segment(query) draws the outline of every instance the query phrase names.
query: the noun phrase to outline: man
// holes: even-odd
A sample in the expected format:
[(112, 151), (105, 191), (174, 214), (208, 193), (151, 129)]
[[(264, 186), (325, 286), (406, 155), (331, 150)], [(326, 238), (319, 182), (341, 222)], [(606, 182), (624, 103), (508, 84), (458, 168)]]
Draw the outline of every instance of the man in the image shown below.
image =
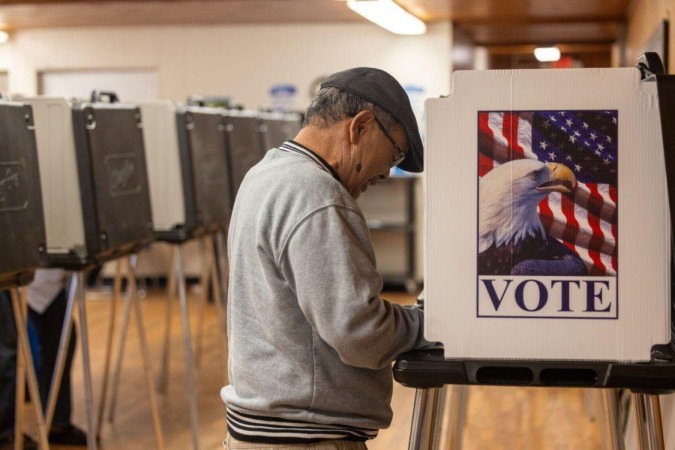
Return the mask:
[[(38, 373), (38, 381), (42, 405), (46, 411), (49, 391), (55, 366), (62, 327), (65, 316), (67, 299), (64, 287), (66, 273), (59, 269), (40, 269), (35, 272), (34, 281), (28, 285), (29, 323), (37, 333), (39, 353), (33, 356), (40, 369)], [(1, 326), (0, 342), (0, 450), (14, 449), (15, 380), (16, 370), (17, 336), (9, 294), (5, 292), (0, 292), (0, 321)], [(75, 350), (76, 332), (73, 328), (54, 414), (53, 422), (48, 438), (51, 443), (75, 446), (86, 446), (86, 434), (71, 423), (71, 384), (70, 373)], [(37, 449), (37, 443), (29, 436), (24, 435), (24, 449)]]
[(271, 151), (245, 176), (235, 203), (228, 236), (230, 275), (228, 306), (229, 371), (231, 384), (223, 388), (220, 395), (227, 405), (228, 436), (225, 448), (275, 448), (274, 443), (293, 448), (342, 449), (365, 449), (365, 441), (376, 437), (378, 430), (389, 426), (392, 415), (390, 404), (392, 389), (391, 363), (398, 354), (424, 344), (422, 312), (415, 308), (404, 308), (381, 299), (382, 279), (378, 272), (368, 228), (355, 199), (371, 185), (386, 179), (393, 165), (415, 173), (422, 170), (422, 143), (409, 100), (401, 85), (387, 73), (373, 68), (358, 68), (337, 73), (327, 78), (307, 110), (304, 127), (294, 139)]
[[(10, 295), (9, 291), (0, 291), (0, 450), (12, 450), (14, 446), (15, 416), (17, 353), (17, 334)], [(24, 449), (38, 449), (37, 444), (29, 435), (23, 435)]]
[[(40, 350), (39, 354), (35, 358), (39, 360), (41, 369), (38, 378), (40, 394), (43, 408), (47, 409), (47, 401), (55, 367), (63, 324), (66, 319), (67, 296), (65, 287), (67, 275), (63, 269), (37, 269), (33, 281), (28, 286), (29, 322), (34, 328), (37, 334)], [(69, 345), (58, 395), (55, 407), (53, 421), (48, 437), (50, 443), (74, 446), (86, 446), (86, 433), (71, 423), (72, 409), (71, 380), (71, 369), (76, 345), (77, 335), (75, 327), (72, 327)]]

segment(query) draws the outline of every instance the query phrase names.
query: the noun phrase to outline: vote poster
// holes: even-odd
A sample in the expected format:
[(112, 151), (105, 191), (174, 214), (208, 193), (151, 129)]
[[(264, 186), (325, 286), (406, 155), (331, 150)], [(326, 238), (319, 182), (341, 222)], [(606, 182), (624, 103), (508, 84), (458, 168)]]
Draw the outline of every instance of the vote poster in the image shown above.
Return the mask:
[(617, 289), (618, 233), (617, 197), (618, 141), (618, 114), (616, 110), (555, 110), (551, 111), (482, 111), (478, 113), (477, 167), (478, 183), (478, 285), (477, 314), (481, 317), (566, 318), (616, 319), (618, 315)]

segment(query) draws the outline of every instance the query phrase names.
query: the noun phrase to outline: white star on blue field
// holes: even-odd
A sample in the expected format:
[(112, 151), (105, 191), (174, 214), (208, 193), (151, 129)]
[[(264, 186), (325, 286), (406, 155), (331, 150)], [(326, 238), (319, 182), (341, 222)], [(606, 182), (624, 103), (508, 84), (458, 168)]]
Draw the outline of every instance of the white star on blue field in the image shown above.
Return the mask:
[(606, 111), (588, 110), (590, 111), (535, 111), (532, 126), (532, 150), (540, 161), (547, 162), (563, 162), (574, 171), (577, 180), (581, 182), (617, 184), (618, 110)]

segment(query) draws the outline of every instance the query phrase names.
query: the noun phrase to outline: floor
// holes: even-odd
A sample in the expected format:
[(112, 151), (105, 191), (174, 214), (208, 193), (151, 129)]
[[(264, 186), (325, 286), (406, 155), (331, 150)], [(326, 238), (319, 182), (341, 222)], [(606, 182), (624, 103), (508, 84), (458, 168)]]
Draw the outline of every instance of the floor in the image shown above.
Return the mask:
[[(467, 450), (599, 450), (603, 448), (599, 422), (592, 419), (593, 411), (589, 404), (590, 397), (578, 389), (515, 388), (504, 387), (470, 387), (466, 422), (462, 447)], [(114, 422), (103, 421), (100, 448), (129, 450), (155, 448), (155, 439), (135, 324), (132, 316), (120, 379)], [(226, 383), (225, 348), (215, 307), (208, 304), (204, 314), (202, 356), (199, 367), (195, 372), (199, 413), (199, 440), (201, 449), (221, 449), (226, 430), (223, 405), (219, 397), (219, 390)], [(157, 395), (166, 449), (191, 449), (191, 440), (188, 397), (185, 381), (180, 324), (177, 305), (172, 314), (170, 365), (168, 395)], [(105, 345), (112, 295), (106, 291), (93, 291), (88, 293), (87, 309), (96, 407), (98, 411), (105, 355)], [(390, 428), (382, 431), (376, 439), (368, 443), (369, 450), (407, 450), (414, 391), (395, 384), (392, 403), (394, 418)], [(152, 357), (153, 371), (158, 373), (165, 326), (166, 303), (163, 291), (155, 290), (148, 293), (142, 302), (143, 318)], [(79, 346), (72, 376), (75, 387), (75, 423), (86, 428), (84, 390)], [(193, 286), (189, 296), (193, 336), (197, 336), (199, 288)], [(386, 293), (382, 296), (396, 303), (407, 304), (414, 302), (413, 296), (397, 293)], [(26, 411), (28, 430), (35, 430), (30, 407)], [(118, 303), (115, 326), (119, 327), (122, 305)], [(72, 448), (53, 446), (56, 450)]]

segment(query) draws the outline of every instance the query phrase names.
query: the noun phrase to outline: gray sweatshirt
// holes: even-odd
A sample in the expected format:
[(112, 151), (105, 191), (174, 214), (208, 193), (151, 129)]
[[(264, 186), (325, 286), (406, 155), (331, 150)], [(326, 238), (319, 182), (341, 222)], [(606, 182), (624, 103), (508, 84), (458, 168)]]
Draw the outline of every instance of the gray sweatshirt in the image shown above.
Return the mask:
[[(392, 392), (391, 363), (397, 355), (424, 343), (422, 311), (390, 303), (380, 298), (382, 284), (365, 219), (357, 204), (324, 161), (314, 153), (289, 140), (281, 148), (270, 150), (262, 161), (249, 171), (240, 187), (234, 207), (228, 237), (230, 280), (228, 295), (229, 385), (221, 389), (221, 397), (228, 407), (228, 428), (235, 437), (252, 441), (267, 433), (250, 425), (268, 420), (288, 421), (340, 427), (375, 430), (388, 427), (392, 417), (390, 403)], [(262, 419), (238, 423), (231, 420), (237, 418)], [(288, 435), (286, 440), (303, 440), (301, 436)]]

